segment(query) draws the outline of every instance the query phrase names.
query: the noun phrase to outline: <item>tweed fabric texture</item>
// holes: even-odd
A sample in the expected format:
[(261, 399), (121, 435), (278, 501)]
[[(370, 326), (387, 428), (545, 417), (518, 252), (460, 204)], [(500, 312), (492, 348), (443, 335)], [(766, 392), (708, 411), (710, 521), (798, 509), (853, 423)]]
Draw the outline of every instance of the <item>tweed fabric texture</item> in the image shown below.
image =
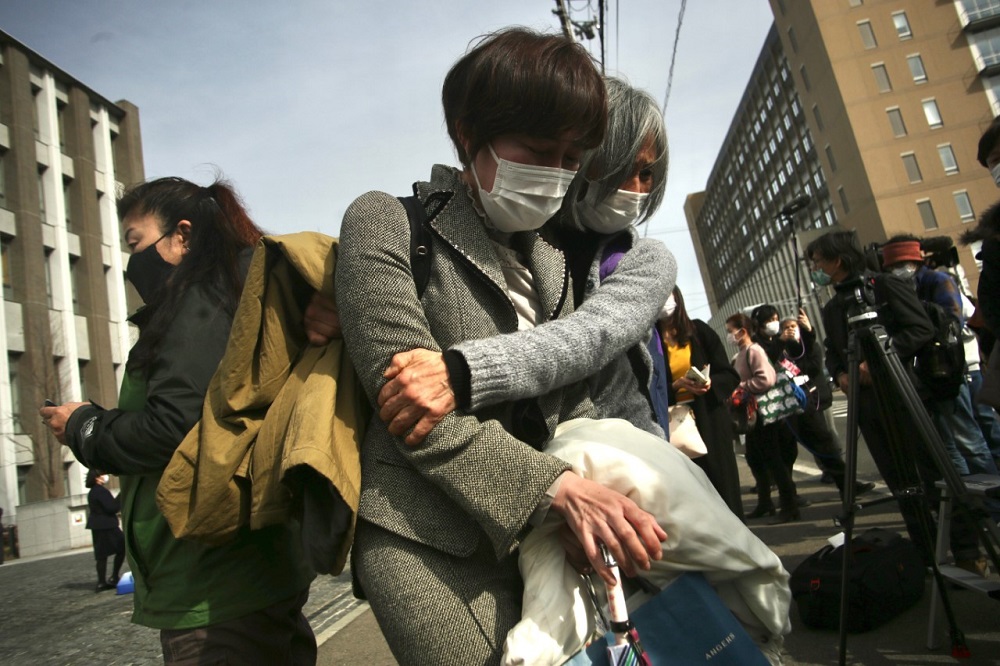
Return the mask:
[[(362, 195), (350, 206), (343, 221), (336, 277), (337, 300), (347, 346), (363, 387), (373, 403), (384, 381), (383, 373), (393, 354), (419, 347), (438, 350), (466, 339), (487, 337), (517, 330), (517, 321), (500, 266), (480, 217), (476, 214), (457, 170), (437, 165), (428, 183), (418, 183), (417, 196), (423, 201), (433, 192), (451, 192), (452, 197), (431, 223), (432, 264), (423, 298), (418, 298), (409, 263), (409, 224), (404, 208), (395, 197), (378, 191)], [(568, 466), (510, 435), (519, 428), (510, 403), (472, 413), (451, 413), (438, 423), (421, 446), (410, 448), (391, 435), (377, 417), (371, 420), (362, 451), (362, 485), (359, 516), (401, 536), (454, 555), (470, 556), (485, 537), (499, 559), (513, 551), (547, 488)], [(513, 235), (511, 244), (527, 258), (546, 320), (570, 308), (569, 278), (562, 253), (533, 231)], [(594, 414), (583, 385), (541, 396), (536, 402), (548, 433), (563, 419)]]
[(624, 418), (640, 429), (663, 437), (663, 432), (656, 421), (625, 352), (631, 346), (639, 348), (649, 376), (651, 363), (646, 344), (655, 320), (675, 283), (677, 268), (673, 254), (659, 241), (637, 238), (634, 229), (629, 231), (634, 246), (623, 257), (613, 273), (601, 283), (598, 276), (603, 249), (611, 237), (600, 243), (584, 292), (584, 301), (577, 311), (568, 316), (528, 331), (521, 331), (485, 340), (467, 340), (451, 348), (462, 354), (470, 370), (472, 409), (541, 394), (588, 378), (593, 402), (599, 417)]

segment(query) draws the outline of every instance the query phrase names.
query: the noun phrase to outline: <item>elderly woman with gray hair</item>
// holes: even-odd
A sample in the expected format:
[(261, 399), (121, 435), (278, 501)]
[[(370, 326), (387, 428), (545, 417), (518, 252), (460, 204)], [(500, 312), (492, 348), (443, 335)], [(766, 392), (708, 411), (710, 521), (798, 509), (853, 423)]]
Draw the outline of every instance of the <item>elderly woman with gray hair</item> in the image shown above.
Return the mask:
[[(701, 469), (663, 440), (650, 400), (651, 359), (646, 344), (674, 283), (677, 268), (672, 255), (660, 242), (639, 238), (634, 227), (654, 214), (663, 198), (668, 160), (666, 133), (659, 107), (650, 95), (618, 79), (608, 78), (608, 132), (601, 146), (585, 156), (563, 204), (561, 215), (547, 225), (548, 237), (564, 250), (573, 277), (575, 313), (514, 333), (456, 343), (441, 353), (421, 348), (396, 354), (385, 374), (388, 379), (378, 397), (380, 416), (391, 432), (415, 447), (445, 414), (455, 410), (472, 412), (502, 402), (534, 397), (581, 380), (586, 381), (600, 421), (575, 420), (560, 425), (546, 451), (571, 463), (575, 471), (628, 496), (655, 515), (667, 535), (662, 558), (641, 575), (662, 586), (685, 570), (701, 570), (772, 661), (779, 664), (782, 636), (789, 631), (787, 574), (778, 559), (729, 509)], [(589, 573), (591, 567), (579, 541), (552, 513), (537, 512), (531, 521), (535, 528), (521, 544), (520, 568), (525, 584), (522, 621), (508, 634), (503, 664), (560, 663), (581, 646), (592, 629), (580, 605), (578, 572)]]

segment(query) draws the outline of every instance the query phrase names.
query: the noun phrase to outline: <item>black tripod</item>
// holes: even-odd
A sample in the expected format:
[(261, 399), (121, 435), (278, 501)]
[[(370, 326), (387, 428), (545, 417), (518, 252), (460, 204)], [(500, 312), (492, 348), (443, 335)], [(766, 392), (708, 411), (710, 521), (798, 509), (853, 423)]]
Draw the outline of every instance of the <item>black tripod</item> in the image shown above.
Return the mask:
[[(837, 285), (837, 298), (843, 298), (848, 316), (848, 409), (846, 466), (841, 523), (844, 529), (845, 539), (841, 589), (839, 663), (844, 666), (847, 652), (846, 626), (848, 604), (847, 583), (855, 513), (863, 507), (895, 499), (912, 510), (916, 517), (926, 550), (925, 559), (930, 562), (950, 627), (953, 653), (967, 652), (964, 637), (957, 626), (945, 579), (940, 570), (933, 550), (935, 527), (927, 491), (938, 478), (943, 478), (953, 500), (956, 518), (970, 521), (980, 542), (996, 568), (1000, 571), (1000, 531), (976, 497), (970, 495), (962, 479), (955, 470), (945, 447), (910, 378), (891, 345), (889, 336), (878, 322), (873, 296), (860, 278)], [(857, 448), (859, 424), (859, 394), (860, 364), (866, 362), (871, 377), (879, 412), (886, 426), (889, 448), (898, 476), (890, 490), (894, 497), (856, 504), (854, 499), (857, 468)], [(915, 461), (929, 455), (933, 470), (922, 469)]]

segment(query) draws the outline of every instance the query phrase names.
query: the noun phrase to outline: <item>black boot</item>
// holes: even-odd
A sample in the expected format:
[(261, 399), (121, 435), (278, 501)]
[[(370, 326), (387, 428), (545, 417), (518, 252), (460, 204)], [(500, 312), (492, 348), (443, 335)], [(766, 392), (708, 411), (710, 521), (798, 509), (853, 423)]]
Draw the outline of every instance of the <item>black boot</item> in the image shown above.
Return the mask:
[(774, 516), (776, 512), (775, 506), (769, 496), (765, 497), (758, 496), (758, 504), (753, 510), (745, 515), (746, 520), (759, 518), (765, 515)]
[(782, 524), (798, 520), (801, 518), (799, 507), (793, 504), (792, 506), (782, 506), (778, 512), (777, 517), (768, 524), (773, 525)]

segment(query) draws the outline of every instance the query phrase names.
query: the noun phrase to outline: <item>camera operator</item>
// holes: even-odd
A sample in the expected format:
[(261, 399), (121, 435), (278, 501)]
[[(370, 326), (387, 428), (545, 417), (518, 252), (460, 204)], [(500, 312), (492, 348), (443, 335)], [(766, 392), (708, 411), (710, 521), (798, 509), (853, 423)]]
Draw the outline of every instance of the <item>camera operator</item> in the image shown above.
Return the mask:
[[(875, 308), (879, 321), (891, 338), (891, 344), (903, 367), (910, 368), (918, 351), (933, 339), (934, 329), (912, 286), (905, 281), (891, 275), (874, 274), (866, 269), (865, 256), (854, 233), (833, 231), (815, 239), (808, 245), (806, 253), (813, 265), (813, 282), (821, 286), (833, 284), (839, 293), (823, 307), (822, 317), (827, 336), (825, 341), (827, 369), (841, 390), (850, 395), (848, 368), (849, 317), (851, 305), (843, 292), (855, 285)], [(897, 456), (902, 464), (907, 460), (903, 453), (896, 451), (879, 408), (868, 365), (863, 360), (859, 366), (859, 386), (854, 387), (859, 426), (880, 474), (894, 493), (905, 485), (906, 472), (896, 465)], [(956, 515), (950, 537), (952, 552), (958, 566), (982, 573), (985, 560), (981, 555), (973, 526)], [(920, 522), (920, 509), (908, 500), (898, 503), (911, 539), (918, 546), (928, 566), (934, 556), (934, 535), (923, 533)], [(916, 445), (911, 452), (925, 487), (924, 502), (931, 502), (935, 494), (934, 482), (941, 477), (928, 450)], [(908, 441), (919, 442), (919, 437), (907, 437)]]
[[(956, 385), (958, 390), (937, 394), (925, 383), (917, 384), (918, 390), (959, 474), (998, 474), (997, 468), (987, 443), (973, 413), (969, 389), (965, 381), (964, 356), (949, 373), (955, 376), (948, 382), (937, 383), (943, 386)], [(925, 264), (919, 238), (909, 235), (898, 235), (889, 239), (882, 247), (884, 270), (914, 285), (917, 296), (921, 301), (938, 305), (957, 325), (955, 330), (960, 332), (963, 326), (962, 303), (958, 286), (948, 274), (928, 268)], [(960, 336), (954, 344), (961, 345)]]

